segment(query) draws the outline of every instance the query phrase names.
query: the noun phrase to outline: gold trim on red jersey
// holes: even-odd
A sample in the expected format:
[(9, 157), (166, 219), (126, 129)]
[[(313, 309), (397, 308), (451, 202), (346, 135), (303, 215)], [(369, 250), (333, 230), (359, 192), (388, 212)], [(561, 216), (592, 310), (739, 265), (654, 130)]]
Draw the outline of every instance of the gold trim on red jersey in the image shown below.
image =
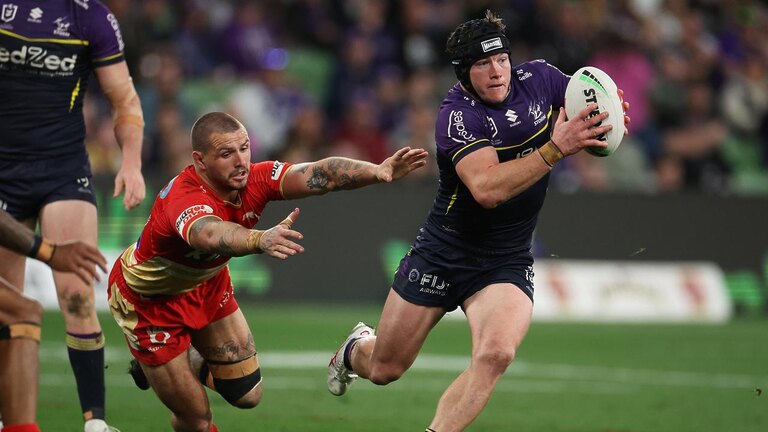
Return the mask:
[(134, 251), (136, 247), (135, 242), (122, 253), (120, 261), (125, 281), (134, 292), (144, 295), (164, 295), (177, 294), (191, 291), (197, 288), (199, 284), (211, 278), (226, 266), (227, 262), (215, 267), (207, 268), (196, 268), (183, 265), (159, 256), (154, 257), (140, 263), (135, 260)]

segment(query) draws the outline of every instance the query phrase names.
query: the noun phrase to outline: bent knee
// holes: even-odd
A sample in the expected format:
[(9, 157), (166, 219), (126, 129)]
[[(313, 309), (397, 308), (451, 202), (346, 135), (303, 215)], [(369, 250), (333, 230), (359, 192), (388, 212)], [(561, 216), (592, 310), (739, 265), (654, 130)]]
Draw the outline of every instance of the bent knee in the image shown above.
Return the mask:
[(233, 403), (230, 403), (235, 407), (243, 409), (249, 409), (254, 408), (260, 403), (262, 396), (262, 389), (260, 385)]
[[(234, 363), (221, 364), (207, 363), (213, 378), (213, 383), (216, 390), (227, 402), (236, 407), (243, 408), (252, 408), (258, 405), (261, 399), (262, 391), (261, 383), (262, 379), (257, 357), (255, 354), (245, 359)], [(237, 375), (243, 375), (235, 377)]]
[(515, 358), (516, 350), (513, 348), (495, 348), (497, 349), (486, 350), (478, 354), (474, 360), (476, 362), (503, 373)]
[(394, 365), (373, 365), (370, 371), (368, 379), (375, 384), (380, 385), (386, 385), (401, 378), (407, 368)]

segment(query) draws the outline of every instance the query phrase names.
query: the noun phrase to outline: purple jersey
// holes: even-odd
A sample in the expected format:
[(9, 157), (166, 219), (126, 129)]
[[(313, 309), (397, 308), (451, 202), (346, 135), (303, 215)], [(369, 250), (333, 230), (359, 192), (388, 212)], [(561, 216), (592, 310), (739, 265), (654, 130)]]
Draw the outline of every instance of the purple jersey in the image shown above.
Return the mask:
[(65, 157), (85, 153), (84, 141), (85, 129), (82, 112), (82, 103), (90, 74), (95, 68), (124, 61), (122, 37), (115, 16), (98, 0), (51, 0), (45, 1), (11, 0), (0, 3), (0, 92), (3, 100), (0, 110), (0, 159), (21, 161)]
[(530, 250), (533, 229), (545, 198), (549, 176), (545, 176), (525, 191), (493, 209), (485, 209), (476, 202), (468, 188), (458, 176), (455, 166), (463, 157), (480, 148), (493, 147), (496, 151), (500, 162), (528, 156), (549, 140), (552, 126), (557, 117), (558, 109), (564, 105), (565, 88), (570, 77), (542, 60), (523, 63), (513, 68), (510, 95), (504, 103), (496, 106), (482, 104), (456, 84), (449, 92), (441, 106), (436, 125), (437, 162), (439, 169), (439, 188), (425, 228), (431, 234), (448, 242), (491, 253)]

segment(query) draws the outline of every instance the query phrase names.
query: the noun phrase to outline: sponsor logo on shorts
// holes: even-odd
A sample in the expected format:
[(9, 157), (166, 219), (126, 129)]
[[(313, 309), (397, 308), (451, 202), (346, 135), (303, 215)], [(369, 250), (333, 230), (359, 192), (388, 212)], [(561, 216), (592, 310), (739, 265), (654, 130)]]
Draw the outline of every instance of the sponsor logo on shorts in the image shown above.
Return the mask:
[(417, 269), (413, 269), (409, 272), (408, 276), (408, 280), (411, 282), (415, 282), (419, 279), (420, 275)]
[(223, 308), (230, 300), (232, 295), (232, 288), (231, 285), (229, 289), (225, 290), (219, 303), (219, 308)]
[(93, 195), (92, 191), (90, 187), (90, 179), (87, 177), (81, 177), (76, 180), (77, 184), (79, 185), (78, 190), (79, 193), (85, 193), (83, 194)]
[(285, 164), (281, 162), (277, 161), (275, 161), (272, 167), (271, 174), (271, 179), (273, 180), (277, 180), (280, 176), (284, 168)]
[(210, 214), (214, 213), (213, 209), (207, 205), (195, 205), (188, 208), (181, 213), (178, 217), (175, 223), (177, 232), (183, 236), (183, 231), (187, 223), (192, 219), (201, 213)]
[(75, 3), (84, 9), (88, 10), (89, 8), (88, 0), (74, 0)]
[(528, 265), (525, 269), (525, 277), (530, 286), (534, 285), (533, 284), (534, 274), (533, 267)]
[(171, 334), (162, 328), (156, 327), (151, 327), (147, 329), (147, 333), (149, 337), (151, 343), (155, 345), (167, 345), (167, 343), (171, 337)]
[[(438, 276), (425, 273), (421, 275), (421, 277), (419, 281), (420, 289), (419, 291), (425, 293), (435, 295), (445, 296), (450, 285), (445, 280)], [(410, 273), (409, 275), (409, 281), (410, 279)]]

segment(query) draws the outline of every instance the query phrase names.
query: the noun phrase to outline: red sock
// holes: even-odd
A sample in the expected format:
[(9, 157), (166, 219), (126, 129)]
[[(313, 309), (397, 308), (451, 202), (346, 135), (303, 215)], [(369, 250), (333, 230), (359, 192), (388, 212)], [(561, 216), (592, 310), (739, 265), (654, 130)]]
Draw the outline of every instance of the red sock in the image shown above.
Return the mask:
[(29, 424), (6, 425), (1, 428), (2, 432), (40, 432), (39, 426), (35, 423), (31, 423)]
[(212, 423), (210, 428), (209, 431), (210, 432), (219, 432), (219, 431), (216, 425)]

